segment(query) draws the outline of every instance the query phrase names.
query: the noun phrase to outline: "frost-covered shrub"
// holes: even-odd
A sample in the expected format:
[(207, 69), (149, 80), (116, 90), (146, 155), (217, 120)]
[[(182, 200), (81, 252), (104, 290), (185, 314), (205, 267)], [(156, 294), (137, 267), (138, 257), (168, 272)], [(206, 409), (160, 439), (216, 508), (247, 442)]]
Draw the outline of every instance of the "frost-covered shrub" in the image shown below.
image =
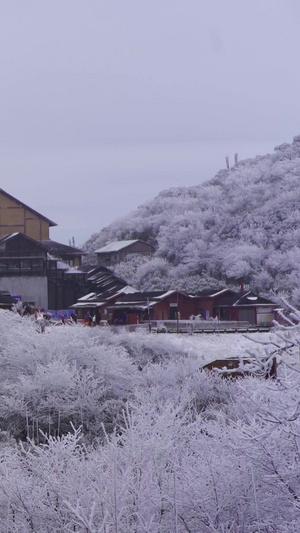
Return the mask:
[[(15, 319), (13, 314), (0, 312), (0, 327), (6, 334), (9, 356), (5, 355), (5, 345), (0, 354), (0, 363), (5, 370), (5, 362), (10, 364), (1, 387), (0, 480), (0, 532), (77, 532), (160, 533), (164, 531), (213, 533), (296, 532), (299, 521), (300, 481), (299, 477), (300, 415), (299, 411), (300, 377), (298, 360), (300, 341), (300, 315), (290, 307), (290, 327), (278, 326), (266, 344), (256, 341), (251, 348), (259, 359), (259, 352), (280, 355), (279, 380), (249, 378), (230, 381), (200, 370), (209, 345), (226, 348), (226, 340), (219, 342), (219, 336), (200, 337), (194, 347), (187, 337), (158, 335), (115, 334), (108, 330), (74, 327), (49, 328), (45, 334), (38, 334), (30, 321)], [(235, 335), (229, 343), (232, 350), (244, 349), (246, 340)], [(6, 429), (24, 438), (29, 434), (31, 441), (16, 443)], [(159, 356), (152, 361), (156, 350)]]
[(180, 346), (169, 342), (171, 341), (162, 335), (150, 335), (144, 331), (139, 331), (134, 335), (125, 330), (121, 329), (113, 334), (109, 334), (107, 331), (100, 335), (101, 342), (105, 341), (106, 343), (125, 350), (128, 355), (135, 364), (143, 367), (149, 363), (155, 363), (167, 361), (171, 359), (176, 359), (180, 357), (186, 357), (188, 351)]
[(69, 328), (61, 328), (49, 327), (44, 334), (39, 334), (30, 320), (18, 318), (14, 314), (2, 312), (0, 316), (0, 324), (5, 333), (0, 354), (0, 367), (3, 371), (3, 380), (0, 387), (1, 396), (0, 411), (0, 418), (2, 429), (8, 429), (18, 438), (29, 437), (39, 439), (39, 428), (49, 434), (61, 434), (69, 430), (71, 421), (77, 426), (82, 425), (85, 433), (92, 436), (100, 433), (103, 423), (109, 432), (113, 429), (126, 401), (132, 393), (132, 379), (137, 370), (122, 347), (101, 342), (83, 327)]

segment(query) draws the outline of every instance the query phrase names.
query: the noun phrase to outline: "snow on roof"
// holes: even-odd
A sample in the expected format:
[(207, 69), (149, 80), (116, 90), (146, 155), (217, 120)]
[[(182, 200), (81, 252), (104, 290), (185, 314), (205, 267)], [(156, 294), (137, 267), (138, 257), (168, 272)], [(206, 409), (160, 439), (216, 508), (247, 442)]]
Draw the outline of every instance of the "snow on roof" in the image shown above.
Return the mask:
[(70, 306), (70, 308), (94, 308), (101, 307), (104, 303), (105, 302), (100, 302), (96, 301), (98, 302), (92, 302), (86, 303), (88, 302), (82, 303), (84, 302), (78, 302)]
[(62, 270), (68, 270), (69, 268), (69, 264), (63, 261), (59, 260), (58, 262), (57, 260), (57, 269)]
[(1, 243), (2, 241), (5, 242), (8, 240), (9, 240), (19, 234), (17, 233), (19, 232), (13, 232), (15, 233), (10, 233), (5, 235), (2, 237), (1, 238)]
[(129, 285), (126, 286), (118, 291), (120, 293), (129, 294), (137, 292), (137, 289), (136, 289)]
[(96, 253), (116, 252), (131, 245), (139, 241), (137, 240), (122, 240), (120, 241), (115, 241), (111, 243), (110, 243), (103, 247), (95, 251), (95, 253)]
[(163, 299), (177, 292), (176, 290), (170, 290), (166, 292), (159, 296), (158, 299), (162, 300)]
[(94, 265), (88, 265), (84, 264), (84, 265), (77, 266), (73, 266), (69, 268), (68, 272), (65, 273), (69, 274), (88, 274), (91, 272), (96, 271), (97, 267)]
[(79, 298), (78, 297), (78, 301), (85, 301), (91, 299), (89, 298), (93, 298), (97, 295), (96, 294), (95, 292), (90, 292), (92, 293), (89, 293)]
[(220, 295), (227, 292), (232, 292), (230, 289), (226, 288), (222, 289), (212, 288), (207, 288), (209, 289), (205, 289), (198, 291), (197, 296), (204, 297), (212, 298)]
[(55, 261), (59, 261), (60, 259), (61, 258), (52, 255), (47, 252), (47, 260)]

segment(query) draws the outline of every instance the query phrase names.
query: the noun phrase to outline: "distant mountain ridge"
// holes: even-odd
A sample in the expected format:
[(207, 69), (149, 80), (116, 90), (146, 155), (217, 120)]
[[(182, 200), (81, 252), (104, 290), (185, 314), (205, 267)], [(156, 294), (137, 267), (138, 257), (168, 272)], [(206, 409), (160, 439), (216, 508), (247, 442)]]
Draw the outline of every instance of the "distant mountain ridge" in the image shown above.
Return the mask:
[(219, 285), (246, 283), (254, 290), (268, 294), (286, 293), (293, 298), (294, 303), (300, 302), (300, 136), (296, 136), (291, 144), (285, 143), (274, 148), (274, 153), (241, 161), (228, 170), (220, 170), (214, 178), (198, 186), (174, 188), (162, 191), (159, 195), (122, 219), (115, 222), (90, 238), (85, 245), (85, 250), (91, 252), (111, 241), (140, 238), (155, 245), (156, 253), (154, 258), (146, 261), (136, 260), (116, 267), (117, 274), (124, 277), (142, 289), (148, 289), (177, 287), (191, 291), (209, 284)]

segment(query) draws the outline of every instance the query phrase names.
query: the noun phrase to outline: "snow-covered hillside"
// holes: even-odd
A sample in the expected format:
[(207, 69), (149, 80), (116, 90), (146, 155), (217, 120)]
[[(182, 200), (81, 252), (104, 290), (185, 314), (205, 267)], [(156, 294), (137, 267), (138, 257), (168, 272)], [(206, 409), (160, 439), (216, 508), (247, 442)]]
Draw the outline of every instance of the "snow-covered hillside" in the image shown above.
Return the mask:
[(214, 283), (221, 286), (227, 284), (249, 283), (254, 290), (271, 294), (281, 292), (291, 293), (294, 303), (300, 302), (300, 186), (300, 136), (294, 138), (293, 143), (276, 147), (274, 153), (240, 162), (229, 170), (222, 170), (212, 179), (196, 187), (171, 189), (161, 192), (155, 199), (140, 207), (134, 212), (91, 237), (84, 247), (90, 252), (113, 240), (140, 238), (156, 245), (156, 255), (152, 260), (134, 261), (117, 267), (116, 272), (141, 289), (168, 288), (175, 287), (192, 290)]

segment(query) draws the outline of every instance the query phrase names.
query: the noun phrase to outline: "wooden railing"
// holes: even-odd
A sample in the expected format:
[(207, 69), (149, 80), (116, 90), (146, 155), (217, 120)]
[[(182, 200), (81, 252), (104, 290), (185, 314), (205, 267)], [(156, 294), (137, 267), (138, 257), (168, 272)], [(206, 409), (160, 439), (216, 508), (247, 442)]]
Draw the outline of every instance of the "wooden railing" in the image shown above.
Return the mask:
[(117, 331), (124, 326), (127, 330), (132, 331), (145, 330), (154, 333), (160, 333), (164, 332), (171, 333), (187, 333), (191, 334), (196, 333), (216, 333), (245, 332), (258, 331), (269, 331), (271, 325), (267, 326), (253, 325), (246, 321), (212, 321), (172, 320), (156, 321), (152, 320), (141, 324), (136, 324), (120, 326), (109, 326)]

